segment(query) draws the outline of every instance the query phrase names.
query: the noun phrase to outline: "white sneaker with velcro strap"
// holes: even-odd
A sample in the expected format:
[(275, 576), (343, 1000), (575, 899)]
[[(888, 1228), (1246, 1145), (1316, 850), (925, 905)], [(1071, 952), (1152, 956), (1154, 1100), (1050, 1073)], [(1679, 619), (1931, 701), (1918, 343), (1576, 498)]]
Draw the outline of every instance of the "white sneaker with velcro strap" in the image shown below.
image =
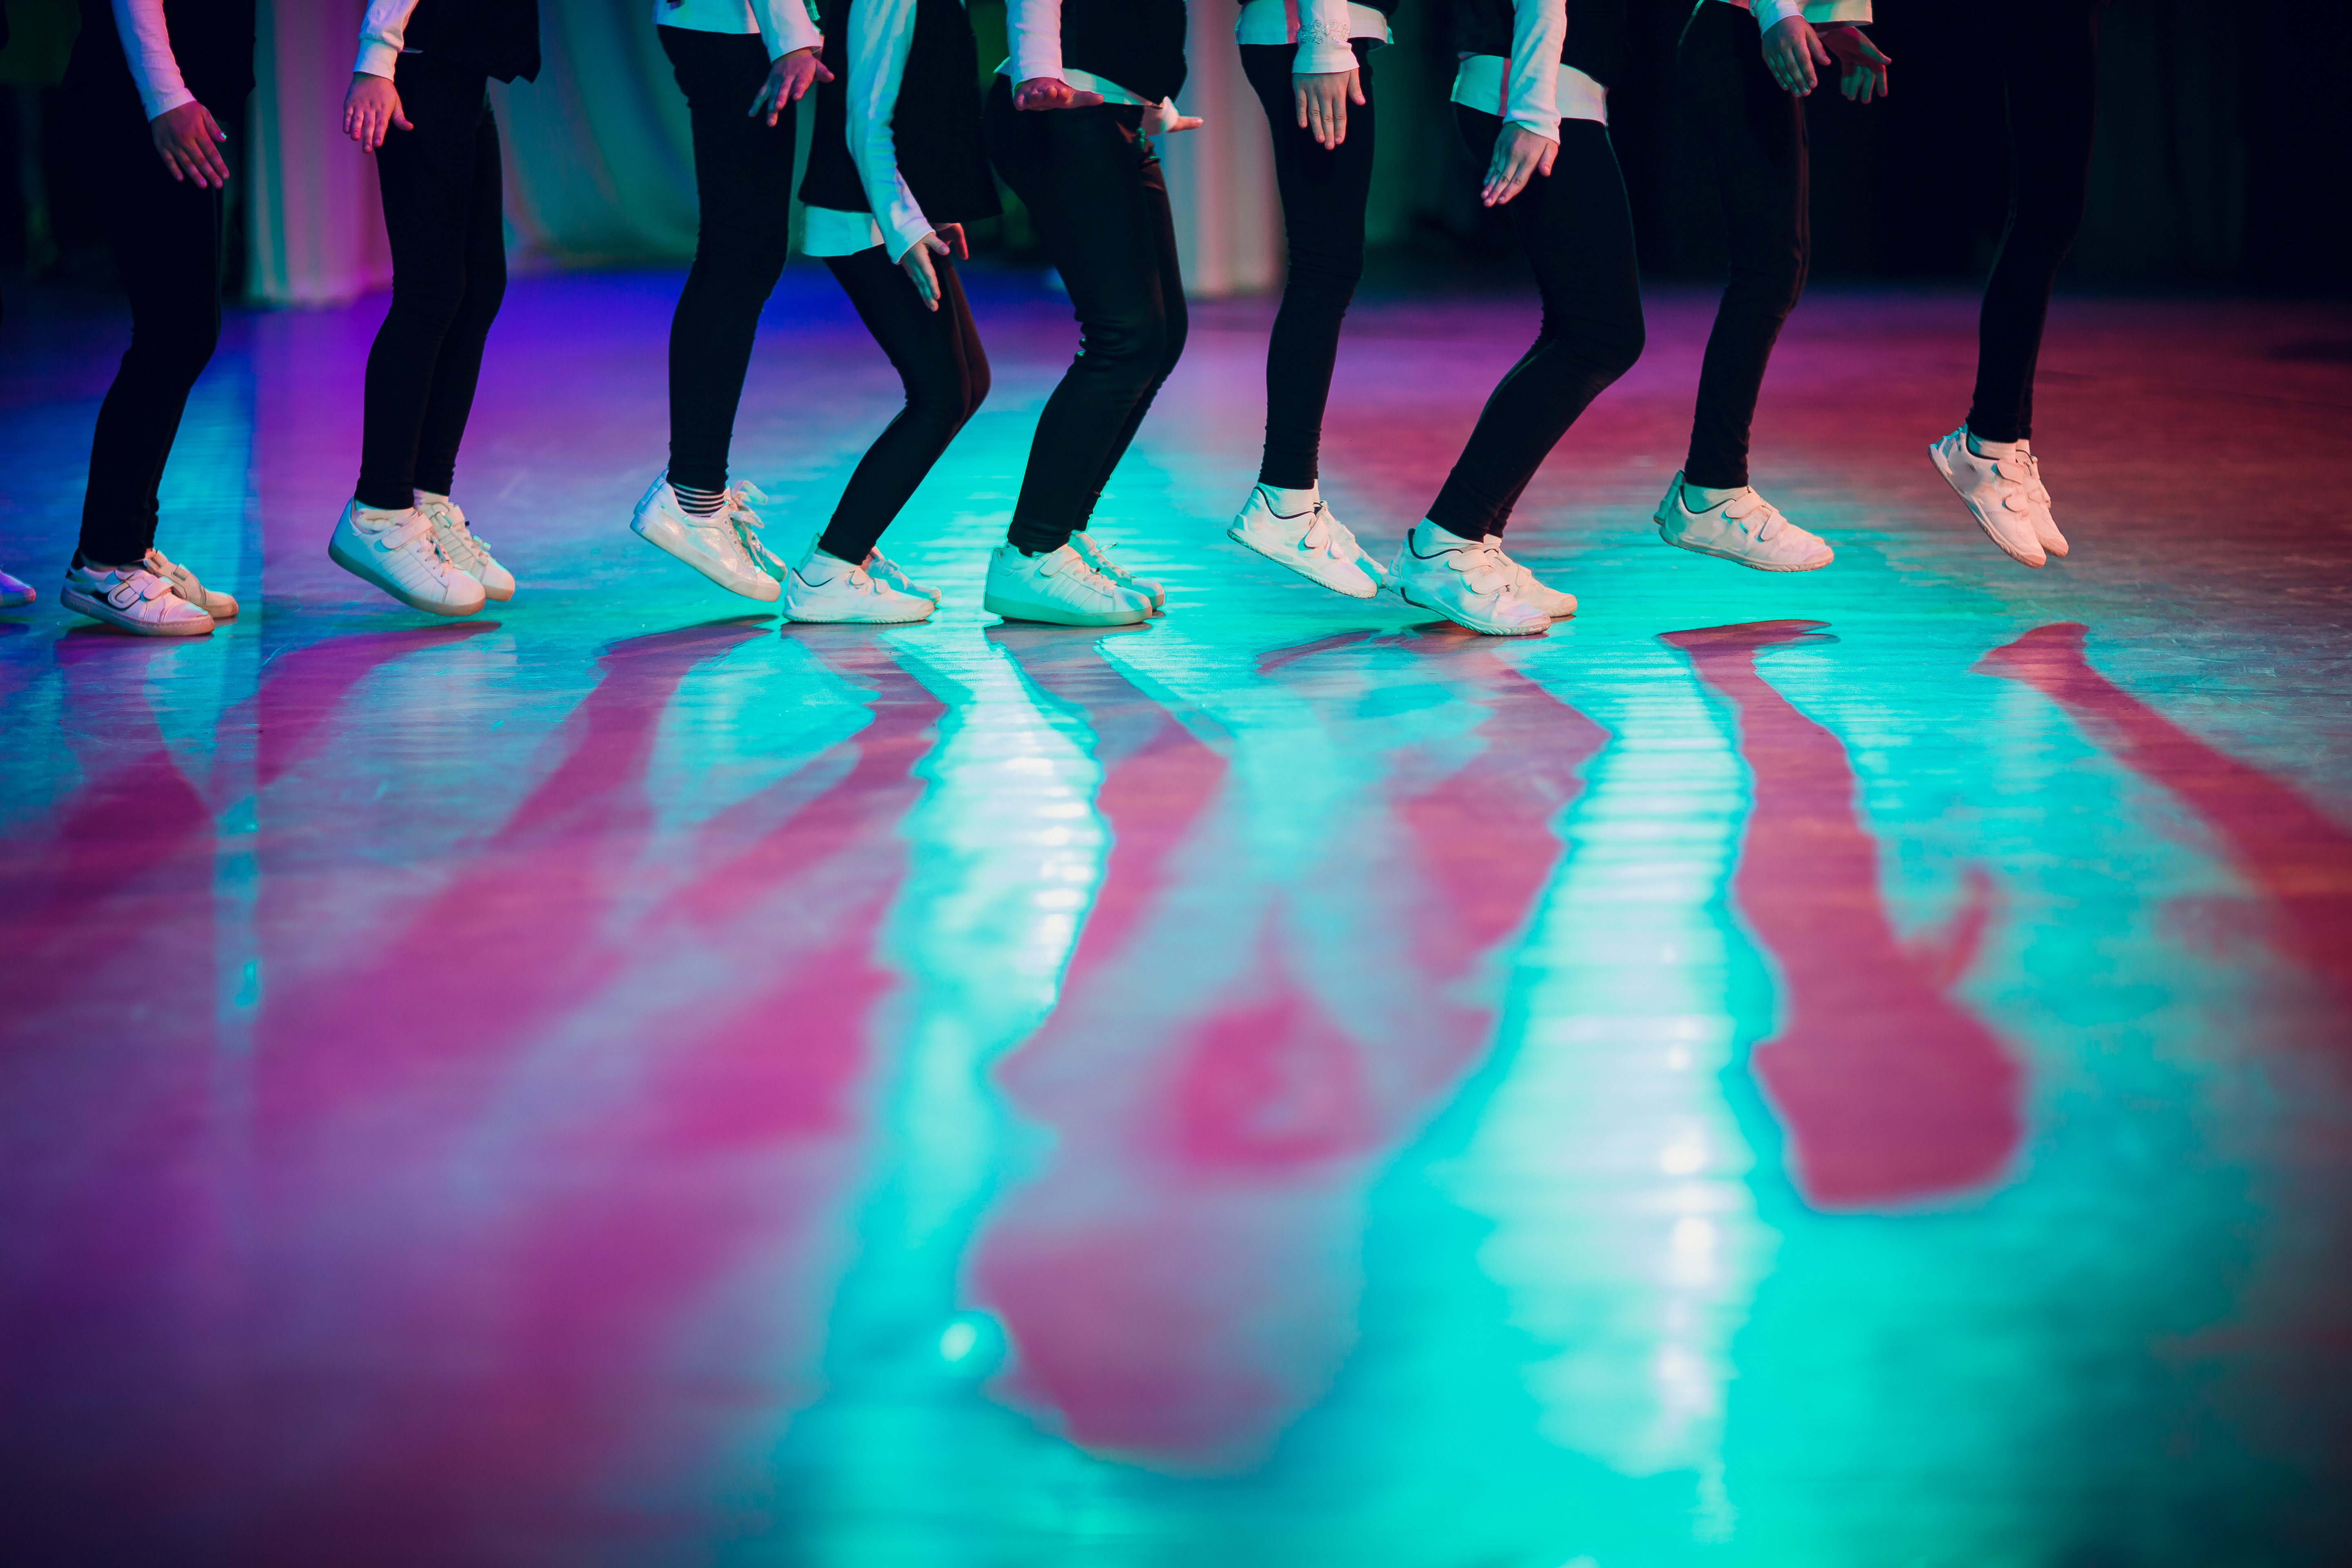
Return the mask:
[(1686, 502), (1684, 476), (1678, 471), (1653, 516), (1663, 541), (1683, 549), (1730, 561), (1757, 570), (1789, 573), (1812, 571), (1830, 565), (1835, 557), (1832, 547), (1820, 537), (1790, 522), (1751, 487), (1742, 487), (1721, 502), (1696, 511)]
[(2031, 451), (2029, 439), (2021, 438), (2016, 445), (2019, 454), (2023, 458), (2027, 471), (2027, 497), (2038, 542), (2043, 548), (2046, 556), (2065, 557), (2070, 546), (2053, 521), (2052, 497), (2041, 477), (2038, 457)]
[(929, 619), (938, 606), (925, 595), (902, 592), (869, 574), (863, 566), (839, 559), (813, 545), (803, 563), (789, 571), (783, 592), (783, 613), (794, 622), (820, 624), (907, 624)]
[(1386, 576), (1382, 568), (1364, 552), (1352, 531), (1340, 522), (1318, 496), (1312, 504), (1295, 513), (1279, 512), (1266, 485), (1259, 484), (1227, 531), (1228, 538), (1330, 590), (1353, 598), (1368, 599), (1377, 595)]
[(511, 601), (517, 585), (512, 574), (493, 557), (486, 542), (474, 533), (463, 511), (451, 498), (417, 490), (415, 505), (430, 521), (436, 544), (444, 557), (480, 583), (488, 600)]
[(84, 563), (68, 568), (60, 597), (62, 605), (79, 614), (136, 635), (152, 637), (203, 637), (214, 631), (214, 617), (198, 605), (181, 596), (169, 582), (142, 565), (118, 569), (99, 567)]
[(1566, 618), (1574, 616), (1578, 603), (1574, 595), (1546, 585), (1525, 565), (1505, 552), (1500, 537), (1489, 534), (1484, 541), (1511, 574), (1514, 592), (1522, 601), (1542, 611), (1551, 619)]
[(2004, 450), (1988, 453), (1973, 449), (1965, 423), (1929, 447), (1931, 461), (1962, 500), (1987, 536), (2008, 555), (2032, 569), (2045, 566), (2047, 555), (2035, 523), (2030, 489), (2031, 468), (2013, 443)]
[(466, 616), (478, 612), (488, 600), (481, 584), (443, 555), (435, 538), (432, 521), (415, 507), (394, 510), (363, 507), (355, 499), (346, 506), (331, 537), (328, 554), (337, 564), (412, 608), (443, 616)]
[(1492, 636), (1537, 636), (1549, 629), (1551, 616), (1517, 595), (1514, 570), (1485, 537), (1474, 540), (1456, 535), (1425, 520), (1410, 531), (1391, 568), (1391, 584), (1407, 603), (1435, 612), (1475, 631)]
[(158, 549), (151, 546), (144, 555), (142, 563), (146, 570), (168, 582), (180, 597), (204, 610), (215, 621), (233, 619), (239, 614), (238, 601), (229, 594), (206, 588), (191, 570), (172, 561)]

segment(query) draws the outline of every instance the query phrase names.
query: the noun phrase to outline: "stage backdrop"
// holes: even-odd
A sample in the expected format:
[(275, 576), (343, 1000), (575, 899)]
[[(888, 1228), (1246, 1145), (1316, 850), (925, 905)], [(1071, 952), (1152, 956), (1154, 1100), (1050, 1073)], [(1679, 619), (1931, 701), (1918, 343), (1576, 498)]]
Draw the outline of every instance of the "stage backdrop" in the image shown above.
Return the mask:
[[(537, 82), (491, 87), (505, 157), (509, 255), (518, 269), (684, 261), (693, 251), (697, 216), (687, 114), (652, 24), (648, 0), (549, 0), (541, 5), (544, 65)], [(388, 283), (390, 269), (371, 160), (340, 134), (340, 120), (364, 0), (261, 0), (261, 40), (251, 121), (247, 201), (253, 294), (278, 304), (334, 304)], [(1194, 293), (1219, 294), (1265, 289), (1278, 278), (1280, 237), (1263, 117), (1230, 46), (1231, 5), (1193, 5), (1193, 76), (1181, 101), (1208, 124), (1164, 142), (1187, 282)], [(974, 0), (974, 23), (984, 41), (1003, 38), (1002, 0)]]

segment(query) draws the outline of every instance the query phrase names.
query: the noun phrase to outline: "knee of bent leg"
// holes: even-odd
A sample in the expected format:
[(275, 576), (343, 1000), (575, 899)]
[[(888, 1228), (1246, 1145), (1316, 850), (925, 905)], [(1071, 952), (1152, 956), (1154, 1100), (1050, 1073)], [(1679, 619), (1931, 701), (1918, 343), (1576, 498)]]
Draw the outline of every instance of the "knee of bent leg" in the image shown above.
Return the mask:
[(1164, 312), (1155, 309), (1097, 319), (1085, 322), (1083, 354), (1094, 366), (1132, 382), (1139, 388), (1160, 374), (1169, 345), (1170, 323)]

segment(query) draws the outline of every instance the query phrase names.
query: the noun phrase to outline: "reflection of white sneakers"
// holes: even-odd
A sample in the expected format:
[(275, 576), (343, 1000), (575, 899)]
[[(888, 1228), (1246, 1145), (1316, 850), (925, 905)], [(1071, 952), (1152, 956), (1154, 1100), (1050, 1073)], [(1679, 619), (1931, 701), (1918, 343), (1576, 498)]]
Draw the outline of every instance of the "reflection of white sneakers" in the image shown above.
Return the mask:
[(1072, 534), (1068, 544), (1087, 565), (1124, 590), (1145, 600), (1151, 614), (1156, 616), (1165, 612), (1164, 590), (1159, 582), (1138, 577), (1115, 560), (1108, 545), (1097, 540), (1084, 528)]
[(446, 616), (463, 616), (480, 611), (487, 600), (481, 584), (442, 555), (435, 540), (431, 520), (415, 507), (394, 510), (363, 507), (355, 500), (347, 504), (330, 539), (329, 554), (336, 563), (415, 609)]
[(2030, 567), (2039, 568), (2046, 564), (2046, 552), (2039, 539), (2028, 484), (2032, 470), (2012, 443), (1990, 455), (1972, 450), (1965, 424), (1929, 447), (1931, 460), (1968, 507), (1988, 536), (2009, 555)]
[(940, 591), (919, 583), (898, 564), (883, 554), (878, 548), (870, 549), (861, 565), (866, 574), (899, 593), (927, 598), (936, 606), (942, 600)]
[(1408, 603), (1434, 611), (1477, 632), (1499, 636), (1537, 635), (1548, 630), (1551, 618), (1542, 610), (1518, 597), (1513, 587), (1514, 571), (1486, 540), (1465, 540), (1426, 520), (1409, 531), (1390, 571), (1395, 588)]
[(685, 510), (665, 474), (656, 479), (636, 508), (631, 526), (642, 538), (733, 593), (764, 603), (774, 603), (782, 595), (781, 575), (772, 575), (754, 558), (745, 538), (757, 542), (759, 521), (751, 505), (749, 488), (729, 490), (729, 505), (710, 517), (698, 517)]
[(0, 569), (0, 608), (12, 608), (33, 603), (37, 597), (37, 591), (29, 584)]
[(1653, 516), (1663, 540), (1683, 549), (1731, 561), (1760, 571), (1803, 572), (1828, 566), (1835, 557), (1831, 547), (1818, 536), (1790, 522), (1751, 487), (1743, 487), (1720, 503), (1694, 512), (1686, 501), (1684, 476), (1678, 471)]
[(2021, 438), (2015, 444), (2025, 463), (2027, 473), (2026, 489), (2037, 540), (2048, 556), (2063, 557), (2068, 553), (2068, 543), (2054, 523), (2052, 498), (2040, 475), (2038, 458), (2031, 451), (2029, 439)]
[(1230, 539), (1334, 592), (1360, 599), (1374, 597), (1381, 586), (1382, 569), (1364, 553), (1351, 531), (1337, 520), (1318, 496), (1307, 506), (1291, 514), (1279, 511), (1267, 486), (1259, 484), (1227, 531)]
[(1505, 553), (1500, 537), (1489, 534), (1485, 539), (1486, 543), (1511, 574), (1513, 591), (1519, 599), (1542, 612), (1551, 620), (1573, 616), (1578, 601), (1573, 595), (1542, 584), (1528, 568)]
[(211, 634), (215, 622), (202, 607), (180, 596), (169, 582), (141, 565), (117, 571), (79, 564), (68, 568), (60, 597), (66, 608), (137, 635), (154, 637), (200, 637)]
[(504, 602), (512, 599), (517, 583), (509, 571), (493, 558), (485, 542), (475, 535), (460, 508), (448, 497), (415, 491), (415, 508), (430, 521), (436, 546), (449, 562), (480, 583), (487, 599)]
[(872, 575), (863, 568), (813, 547), (802, 565), (788, 572), (782, 596), (785, 616), (796, 622), (823, 623), (902, 624), (928, 619), (938, 606), (924, 595), (901, 592)]
[(1129, 591), (1094, 568), (1068, 544), (1043, 555), (1029, 556), (1008, 542), (992, 551), (983, 590), (983, 610), (1007, 619), (1084, 626), (1106, 626), (1140, 624), (1151, 618), (1150, 600)]
[(224, 592), (206, 589), (190, 570), (171, 561), (159, 550), (151, 546), (142, 562), (147, 571), (169, 583), (180, 597), (204, 610), (215, 621), (236, 618), (240, 606), (234, 596)]

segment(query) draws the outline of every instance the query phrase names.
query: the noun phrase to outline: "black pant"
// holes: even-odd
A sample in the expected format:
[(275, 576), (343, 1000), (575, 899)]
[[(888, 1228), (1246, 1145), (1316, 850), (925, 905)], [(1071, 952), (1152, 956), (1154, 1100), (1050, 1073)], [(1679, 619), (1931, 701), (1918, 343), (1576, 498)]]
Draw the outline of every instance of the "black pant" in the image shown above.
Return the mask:
[(1069, 293), (1082, 332), (1082, 349), (1041, 413), (1008, 538), (1032, 554), (1055, 550), (1082, 528), (1185, 344), (1188, 323), (1170, 205), (1157, 154), (1139, 130), (1141, 109), (1109, 105), (1050, 111), (1014, 110), (1008, 82), (997, 78), (985, 110), (988, 150), (998, 172), (1026, 205)]
[(1728, 222), (1729, 275), (1705, 353), (1685, 475), (1690, 484), (1725, 489), (1747, 485), (1749, 432), (1767, 363), (1782, 325), (1803, 290), (1809, 260), (1809, 169), (1807, 127), (1802, 101), (1778, 86), (1762, 62), (1759, 26), (1748, 10), (1715, 0), (1700, 0), (1682, 34), (1677, 58), (1679, 87), (1704, 140)]
[(1373, 169), (1375, 121), (1368, 40), (1354, 41), (1365, 103), (1349, 106), (1347, 137), (1338, 149), (1323, 149), (1297, 121), (1291, 81), (1296, 45), (1242, 46), (1244, 70), (1268, 116), (1287, 244), (1288, 262), (1283, 299), (1269, 337), (1266, 372), (1266, 433), (1259, 482), (1283, 488), (1304, 489), (1317, 484), (1321, 428), (1343, 320), (1363, 269), (1366, 213)]
[(700, 216), (696, 256), (674, 314), (669, 342), (670, 479), (676, 485), (715, 491), (726, 486), (732, 429), (753, 348), (759, 317), (786, 262), (796, 120), (789, 106), (773, 127), (747, 112), (768, 76), (771, 63), (759, 36), (717, 34), (662, 26), (656, 29), (688, 108)]
[(356, 498), (365, 506), (395, 510), (412, 505), (412, 489), (447, 494), (475, 393), (486, 338), (501, 303), (506, 284), (500, 153), (484, 77), (418, 54), (400, 57), (394, 79), (414, 131), (393, 130), (376, 156), (383, 205), (394, 264), (394, 298), (367, 359), (362, 458)]
[[(1624, 185), (1605, 126), (1589, 121), (1565, 120), (1552, 174), (1535, 176), (1505, 209), (1535, 271), (1543, 308), (1539, 335), (1491, 395), (1461, 457), (1426, 515), (1440, 527), (1468, 539), (1502, 532), (1517, 500), (1546, 457), (1588, 405), (1636, 362), (1645, 343), (1633, 235)], [(1455, 104), (1457, 125), (1482, 175), (1505, 121), (1491, 114)]]
[(927, 309), (912, 280), (880, 246), (849, 256), (827, 258), (827, 266), (903, 380), (907, 405), (867, 451), (853, 475), (819, 543), (838, 559), (860, 563), (985, 396), (991, 384), (987, 359), (959, 277), (947, 258), (932, 258), (942, 292), (938, 310)]
[(2052, 288), (2080, 226), (2086, 197), (2095, 112), (2098, 0), (2044, 0), (2013, 19), (2026, 25), (2032, 47), (1998, 47), (1985, 52), (2001, 74), (2007, 98), (2011, 203), (2001, 246), (1987, 285), (1980, 313), (1979, 369), (1967, 426), (1983, 440), (2010, 441), (2031, 437), (2032, 386)]
[[(132, 317), (131, 341), (102, 405), (93, 437), (79, 550), (83, 560), (117, 567), (137, 562), (156, 539), (159, 487), (192, 388), (215, 352), (221, 330), (222, 192), (173, 180), (153, 149), (145, 124), (131, 117), (109, 114), (91, 132), (92, 173), (100, 182), (113, 251), (128, 293)], [(224, 128), (242, 126), (241, 104), (207, 104)]]

